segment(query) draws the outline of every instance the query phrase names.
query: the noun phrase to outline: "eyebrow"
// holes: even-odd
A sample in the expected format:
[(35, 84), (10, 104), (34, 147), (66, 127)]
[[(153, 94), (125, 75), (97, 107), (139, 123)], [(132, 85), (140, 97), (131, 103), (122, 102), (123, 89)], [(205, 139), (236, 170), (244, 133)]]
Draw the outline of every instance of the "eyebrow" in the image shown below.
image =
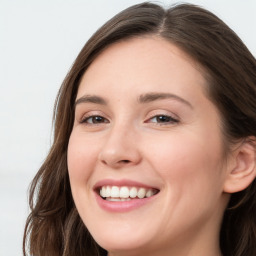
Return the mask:
[(78, 104), (85, 103), (91, 103), (103, 105), (107, 105), (107, 101), (103, 98), (99, 96), (93, 95), (85, 95), (81, 97), (75, 101), (75, 108)]
[(138, 102), (141, 103), (147, 103), (159, 100), (166, 99), (173, 99), (185, 104), (191, 108), (193, 108), (193, 105), (192, 107), (191, 103), (177, 95), (169, 93), (163, 93), (153, 92), (151, 93), (147, 93), (140, 96), (139, 95)]
[[(148, 93), (140, 95), (138, 98), (138, 102), (141, 103), (148, 103), (159, 100), (166, 99), (173, 99), (185, 104), (191, 108), (193, 108), (193, 107), (190, 102), (182, 98), (177, 95), (169, 93), (165, 93), (151, 92), (153, 93)], [(93, 95), (84, 95), (75, 101), (75, 108), (78, 104), (85, 103), (91, 103), (103, 105), (107, 105), (107, 100), (99, 96)]]

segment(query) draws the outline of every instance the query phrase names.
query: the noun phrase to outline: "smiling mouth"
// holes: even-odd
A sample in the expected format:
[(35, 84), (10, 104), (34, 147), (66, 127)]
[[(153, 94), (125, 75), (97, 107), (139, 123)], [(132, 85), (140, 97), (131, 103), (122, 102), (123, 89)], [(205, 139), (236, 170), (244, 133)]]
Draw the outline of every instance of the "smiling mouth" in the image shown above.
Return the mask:
[(103, 186), (98, 189), (98, 193), (101, 197), (102, 199), (115, 202), (116, 201), (129, 201), (133, 199), (139, 199), (148, 198), (153, 196), (157, 194), (159, 191), (158, 189), (150, 188), (136, 187), (120, 186), (114, 186), (106, 185), (108, 186)]

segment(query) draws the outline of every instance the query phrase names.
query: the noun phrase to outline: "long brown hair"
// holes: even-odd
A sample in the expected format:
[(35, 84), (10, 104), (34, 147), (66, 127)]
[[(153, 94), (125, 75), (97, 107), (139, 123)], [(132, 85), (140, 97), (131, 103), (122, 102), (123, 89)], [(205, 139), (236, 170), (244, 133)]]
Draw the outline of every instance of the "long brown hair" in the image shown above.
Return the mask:
[[(152, 35), (161, 37), (178, 46), (202, 66), (209, 85), (208, 96), (219, 110), (221, 114), (223, 125), (223, 131), (227, 145), (237, 140), (256, 136), (256, 63), (255, 59), (235, 33), (222, 21), (213, 14), (199, 7), (189, 4), (182, 4), (174, 6), (166, 10), (155, 4), (143, 3), (131, 7), (123, 11), (110, 20), (97, 31), (84, 46), (65, 79), (60, 89), (56, 100), (54, 114), (54, 142), (46, 159), (36, 175), (31, 185), (29, 199), (31, 211), (26, 224), (23, 243), (23, 250), (25, 256), (27, 246), (30, 255), (39, 256), (91, 256), (102, 255), (106, 253), (93, 239), (80, 218), (72, 198), (67, 167), (67, 149), (74, 119), (74, 103), (81, 78), (88, 67), (105, 48), (115, 42), (145, 35)], [(256, 256), (256, 185), (255, 180), (248, 188), (241, 192), (232, 194), (228, 208), (225, 212), (220, 236), (220, 245), (223, 254), (227, 256)]]

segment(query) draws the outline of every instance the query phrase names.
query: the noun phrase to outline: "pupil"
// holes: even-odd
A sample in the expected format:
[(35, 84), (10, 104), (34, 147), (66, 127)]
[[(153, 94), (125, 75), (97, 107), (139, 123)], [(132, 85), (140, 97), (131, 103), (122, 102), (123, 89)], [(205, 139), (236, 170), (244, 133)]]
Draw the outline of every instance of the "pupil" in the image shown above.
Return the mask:
[(95, 116), (94, 118), (94, 122), (97, 123), (99, 123), (103, 121), (103, 118), (98, 116)]
[(166, 116), (159, 116), (157, 118), (159, 123), (160, 122), (169, 122), (170, 120), (170, 118)]

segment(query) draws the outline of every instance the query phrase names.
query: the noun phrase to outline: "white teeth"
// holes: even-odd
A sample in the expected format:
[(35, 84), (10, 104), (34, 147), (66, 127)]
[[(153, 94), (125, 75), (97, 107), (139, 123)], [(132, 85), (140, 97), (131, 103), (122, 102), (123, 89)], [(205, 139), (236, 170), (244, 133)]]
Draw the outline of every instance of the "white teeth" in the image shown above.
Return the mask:
[(109, 195), (113, 198), (119, 198), (119, 188), (117, 186), (113, 186), (111, 190), (111, 195)]
[(152, 190), (148, 190), (146, 193), (146, 196), (147, 198), (153, 196), (153, 194), (154, 194)]
[(130, 198), (121, 198), (121, 201), (130, 201), (132, 199)]
[(105, 190), (105, 197), (110, 197), (111, 195), (111, 189), (108, 185)]
[(129, 195), (131, 198), (135, 198), (137, 195), (137, 188), (133, 187), (130, 189)]
[(150, 197), (156, 194), (158, 192), (154, 189), (139, 188), (133, 187), (130, 188), (126, 186), (119, 187), (117, 186), (102, 186), (100, 190), (100, 196), (104, 198), (109, 201), (126, 201), (131, 199), (132, 198), (136, 198), (136, 197), (141, 199), (146, 197)]
[(121, 187), (120, 192), (119, 190), (119, 194), (120, 198), (128, 198), (129, 196), (129, 191), (128, 187)]
[(109, 197), (105, 199), (108, 201), (129, 201), (132, 199), (128, 198), (113, 198)]
[(102, 196), (103, 198), (105, 194), (106, 196), (106, 189), (107, 188), (103, 187), (102, 188), (100, 191), (101, 198)]
[(145, 188), (140, 188), (138, 192), (138, 197), (141, 199), (145, 197), (146, 193), (146, 192)]

